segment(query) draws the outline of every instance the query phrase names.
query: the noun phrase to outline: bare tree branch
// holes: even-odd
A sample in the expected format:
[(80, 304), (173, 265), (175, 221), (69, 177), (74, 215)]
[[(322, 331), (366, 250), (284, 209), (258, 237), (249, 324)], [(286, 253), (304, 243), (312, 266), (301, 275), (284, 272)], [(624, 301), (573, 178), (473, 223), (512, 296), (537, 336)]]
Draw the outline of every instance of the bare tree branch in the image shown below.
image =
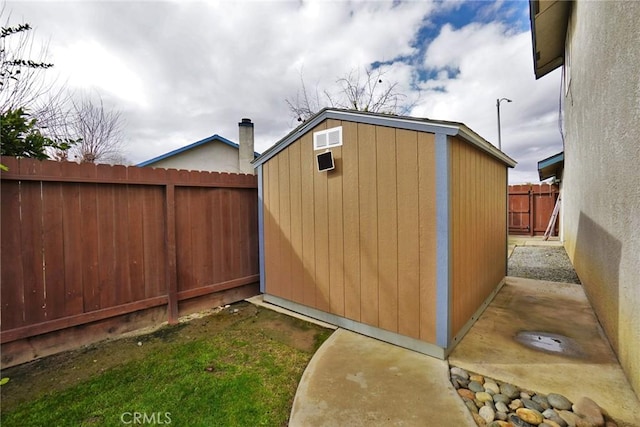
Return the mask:
[(122, 153), (123, 129), (123, 120), (119, 111), (106, 110), (102, 98), (95, 104), (90, 97), (85, 95), (76, 101), (66, 89), (65, 85), (56, 85), (54, 80), (47, 80), (42, 72), (54, 66), (46, 60), (48, 53), (48, 43), (37, 50), (31, 25), (24, 23), (10, 25), (10, 14), (5, 13), (7, 6), (3, 4), (0, 10), (0, 19), (4, 24), (0, 29), (0, 113), (21, 109), (36, 120), (39, 132), (45, 137), (62, 143), (56, 146), (63, 147), (73, 144), (68, 150), (49, 148), (47, 154), (52, 158), (58, 160), (74, 160), (82, 162), (90, 162), (121, 163), (126, 161)]
[(310, 94), (301, 73), (301, 86), (294, 99), (285, 100), (293, 117), (300, 121), (304, 121), (325, 107), (331, 107), (371, 112), (391, 114), (407, 114), (418, 101), (408, 102), (408, 97), (398, 90), (398, 82), (388, 81), (384, 77), (389, 70), (366, 68), (363, 76), (359, 70), (354, 69), (336, 80), (338, 88), (336, 93), (332, 94), (327, 88), (322, 91), (323, 97), (319, 97), (317, 85), (314, 95)]
[(48, 44), (44, 44), (39, 50), (35, 46), (35, 39), (33, 29), (28, 23), (22, 23), (15, 25), (10, 24), (11, 16), (6, 11), (6, 3), (0, 10), (0, 19), (3, 23), (0, 32), (0, 113), (21, 108), (31, 116), (37, 119), (38, 125), (44, 135), (53, 139), (58, 139), (53, 129), (55, 125), (62, 122), (60, 115), (65, 110), (61, 107), (69, 100), (62, 86), (56, 89), (55, 80), (46, 80), (44, 73), (54, 65), (47, 62), (48, 52)]
[[(317, 84), (313, 93), (309, 92), (301, 71), (300, 76), (300, 81), (301, 89), (296, 93), (295, 100), (285, 99), (291, 113), (299, 122), (311, 116), (321, 109), (324, 103), (319, 94), (318, 88)], [(332, 101), (326, 92), (322, 92), (328, 100)]]
[(123, 123), (120, 111), (106, 110), (102, 98), (99, 98), (98, 103), (94, 103), (88, 96), (84, 96), (79, 102), (72, 101), (71, 121), (67, 124), (70, 138), (79, 140), (79, 142), (71, 148), (69, 156), (74, 160), (84, 163), (110, 163), (119, 162), (123, 157), (122, 153), (123, 135)]

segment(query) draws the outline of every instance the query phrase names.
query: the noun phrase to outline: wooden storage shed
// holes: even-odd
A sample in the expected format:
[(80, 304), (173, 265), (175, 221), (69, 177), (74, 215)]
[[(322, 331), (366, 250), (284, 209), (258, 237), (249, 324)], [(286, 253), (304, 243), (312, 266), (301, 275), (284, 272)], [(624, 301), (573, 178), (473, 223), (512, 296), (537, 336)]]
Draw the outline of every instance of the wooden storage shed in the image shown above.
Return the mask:
[(507, 265), (507, 171), (515, 162), (463, 124), (345, 110), (325, 109), (308, 120), (254, 161), (258, 176), (261, 291), (266, 301), (357, 332), (443, 359), (464, 334), (503, 284)]

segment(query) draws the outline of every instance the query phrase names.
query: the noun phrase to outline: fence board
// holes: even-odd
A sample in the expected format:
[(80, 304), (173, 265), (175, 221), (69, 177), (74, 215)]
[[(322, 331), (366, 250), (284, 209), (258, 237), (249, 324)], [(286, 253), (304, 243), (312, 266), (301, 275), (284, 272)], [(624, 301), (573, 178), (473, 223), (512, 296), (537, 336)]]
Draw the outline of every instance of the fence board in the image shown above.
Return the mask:
[(82, 187), (81, 204), (81, 228), (83, 232), (82, 241), (82, 260), (83, 306), (83, 311), (86, 312), (100, 309), (100, 296), (97, 288), (93, 285), (98, 283), (99, 278), (98, 249), (100, 244), (98, 222), (97, 216), (98, 216), (96, 185), (90, 184)]
[(7, 342), (169, 303), (169, 321), (176, 321), (178, 301), (258, 282), (257, 181), (255, 176), (87, 164), (61, 163), (1, 157), (0, 162), (11, 169), (0, 174), (2, 182), (0, 223), (1, 227), (2, 268), (0, 273), (2, 302), (0, 342)]
[(194, 278), (194, 273), (192, 252), (193, 244), (192, 240), (193, 236), (192, 229), (193, 225), (191, 221), (192, 199), (192, 192), (178, 188), (176, 192), (175, 197), (176, 215), (175, 213), (176, 227), (176, 245), (182, 248), (176, 255), (177, 261), (177, 273), (183, 289), (191, 289), (197, 287)]
[(165, 247), (166, 277), (165, 282), (168, 299), (168, 320), (170, 324), (176, 323), (178, 315), (178, 301), (177, 297), (178, 285), (177, 258), (176, 241), (176, 222), (175, 189), (174, 185), (170, 184), (166, 186), (165, 195), (165, 202), (164, 206), (165, 210), (166, 225), (165, 234)]
[[(190, 226), (191, 243), (193, 248), (201, 248), (200, 250), (191, 252), (191, 271), (192, 279), (189, 289), (198, 288), (210, 284), (211, 274), (207, 275), (206, 271), (210, 252), (209, 243), (206, 238), (209, 219), (204, 215), (206, 202), (206, 194), (198, 189), (189, 189), (190, 201), (190, 209), (187, 216)], [(187, 288), (183, 286), (181, 290)]]
[(115, 287), (115, 305), (120, 305), (133, 301), (132, 294), (129, 268), (131, 256), (130, 248), (132, 241), (129, 234), (129, 213), (128, 200), (129, 190), (126, 185), (121, 185), (114, 188), (114, 228), (115, 269), (114, 273), (116, 286)]
[[(213, 258), (214, 246), (212, 240), (212, 207), (211, 200), (213, 191), (202, 188), (202, 189), (195, 188), (191, 190), (200, 195), (200, 201), (201, 205), (199, 209), (199, 217), (202, 224), (202, 231), (200, 235), (202, 242), (201, 246), (203, 250), (200, 251), (201, 255), (200, 267), (201, 266), (202, 283), (206, 285), (216, 282), (213, 276)], [(243, 272), (239, 274), (245, 274)]]
[(225, 189), (221, 191), (221, 206), (220, 219), (223, 225), (230, 225), (221, 227), (222, 235), (221, 241), (222, 247), (220, 262), (221, 268), (221, 281), (226, 281), (230, 279), (231, 271), (231, 255), (230, 251), (232, 235), (231, 228), (230, 226), (232, 219), (230, 211), (230, 194), (228, 190)]
[(231, 248), (230, 252), (231, 260), (230, 265), (231, 267), (230, 280), (236, 273), (241, 271), (241, 253), (242, 249), (240, 245), (241, 232), (240, 225), (240, 217), (242, 214), (240, 208), (241, 193), (237, 191), (230, 191), (230, 203), (229, 207), (230, 217), (230, 222), (229, 226), (231, 233), (231, 241), (230, 239)]
[(65, 316), (65, 293), (57, 290), (64, 290), (65, 282), (64, 266), (64, 246), (62, 210), (61, 184), (53, 183), (42, 187), (43, 215), (42, 213), (43, 243), (44, 281), (43, 285), (45, 298), (44, 315), (46, 319), (53, 319)]
[(130, 280), (131, 301), (137, 301), (145, 298), (145, 290), (144, 285), (145, 281), (144, 266), (144, 221), (143, 217), (144, 195), (145, 189), (135, 186), (128, 186), (128, 230), (127, 230), (129, 245), (129, 282)]
[(83, 312), (83, 267), (82, 256), (77, 255), (83, 253), (83, 246), (82, 242), (83, 230), (81, 226), (83, 213), (81, 202), (81, 187), (86, 184), (80, 184), (64, 183), (61, 190), (62, 194), (62, 215), (64, 262), (64, 276), (65, 304), (64, 317), (69, 316)]
[(112, 286), (115, 281), (115, 239), (114, 241), (115, 227), (113, 189), (112, 185), (96, 185), (97, 215), (98, 245), (98, 286), (96, 291), (99, 296), (98, 303), (98, 308), (106, 308), (116, 305), (115, 290)]
[[(245, 196), (245, 200), (248, 207), (247, 212), (247, 227), (246, 232), (249, 233), (250, 237), (247, 244), (250, 248), (259, 248), (258, 219), (258, 205), (255, 201), (255, 198), (252, 191), (246, 190), (242, 190)], [(259, 265), (259, 251), (248, 251), (248, 255), (249, 264), (245, 270), (245, 274), (257, 271), (255, 267)]]
[(43, 248), (42, 235), (42, 214), (41, 185), (37, 182), (21, 183), (21, 202), (25, 207), (21, 211), (23, 229), (22, 236), (22, 253), (25, 311), (24, 315), (25, 323), (36, 323), (45, 321), (44, 308), (46, 303), (43, 276), (43, 257), (42, 252)]
[(222, 281), (222, 270), (221, 255), (223, 250), (222, 241), (222, 231), (223, 225), (221, 219), (221, 189), (215, 189), (210, 192), (208, 214), (211, 236), (209, 242), (209, 247), (212, 249), (209, 255), (212, 268), (212, 274), (211, 276), (214, 283)]
[[(2, 209), (0, 217), (1, 237), (0, 241), (1, 257), (0, 279), (2, 284), (0, 288), (0, 299), (2, 306), (0, 313), (1, 324), (8, 329), (19, 327), (23, 323), (24, 305), (23, 297), (24, 287), (24, 279), (21, 258), (22, 250), (20, 208), (20, 182), (3, 182), (0, 191), (0, 205)], [(17, 161), (15, 165), (7, 165), (11, 168), (17, 167)], [(3, 157), (2, 163), (6, 164)]]

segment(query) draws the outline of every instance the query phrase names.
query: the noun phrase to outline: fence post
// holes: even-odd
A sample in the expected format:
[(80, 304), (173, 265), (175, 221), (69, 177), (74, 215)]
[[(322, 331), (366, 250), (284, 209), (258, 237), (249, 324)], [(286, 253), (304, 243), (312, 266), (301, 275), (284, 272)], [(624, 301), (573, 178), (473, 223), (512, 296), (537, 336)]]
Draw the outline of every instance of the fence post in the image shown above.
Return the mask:
[(528, 188), (529, 196), (529, 228), (530, 236), (533, 237), (535, 233), (534, 231), (535, 225), (535, 197), (533, 187), (533, 185), (529, 185), (529, 190)]
[(168, 300), (168, 324), (176, 324), (178, 320), (178, 298), (176, 250), (176, 228), (175, 205), (175, 185), (168, 183), (165, 187), (165, 206), (166, 232), (165, 237), (166, 249), (167, 279), (166, 277)]

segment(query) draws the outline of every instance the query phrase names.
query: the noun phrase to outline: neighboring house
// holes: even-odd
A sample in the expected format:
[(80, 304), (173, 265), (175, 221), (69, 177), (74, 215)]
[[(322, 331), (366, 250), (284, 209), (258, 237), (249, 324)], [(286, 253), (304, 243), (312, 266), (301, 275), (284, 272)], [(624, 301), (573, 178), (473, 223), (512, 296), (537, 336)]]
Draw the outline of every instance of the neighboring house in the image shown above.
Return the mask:
[[(562, 215), (564, 211), (561, 209), (562, 203), (563, 184), (562, 180), (564, 168), (564, 152), (560, 152), (538, 162), (538, 172), (540, 181), (543, 181), (553, 177), (552, 183), (556, 183), (559, 187), (560, 209), (556, 219), (559, 226), (559, 233), (558, 235), (561, 241), (564, 241), (563, 236), (563, 217)], [(551, 218), (551, 213), (548, 217)]]
[(255, 161), (258, 176), (261, 288), (267, 301), (345, 328), (444, 359), (504, 283), (507, 255), (507, 170), (516, 162), (461, 123), (326, 108), (291, 132)]
[(551, 156), (538, 162), (538, 170), (540, 182), (550, 178), (554, 178), (553, 182), (561, 183), (562, 179), (562, 174), (564, 167), (564, 152), (559, 153)]
[(562, 180), (564, 220), (562, 224), (564, 244), (598, 318), (636, 393), (640, 396), (640, 144), (638, 136), (640, 119), (640, 2), (630, 1), (603, 2), (597, 1), (530, 1), (530, 6), (535, 74), (538, 79), (558, 67), (563, 66), (563, 85), (561, 95), (563, 100), (564, 168)]
[(246, 173), (253, 174), (254, 169), (251, 163), (259, 154), (253, 151), (253, 123), (248, 119), (243, 119), (239, 124), (239, 135), (240, 145), (216, 134), (209, 137), (138, 164), (139, 167), (169, 168), (199, 171), (210, 171), (236, 173)]

